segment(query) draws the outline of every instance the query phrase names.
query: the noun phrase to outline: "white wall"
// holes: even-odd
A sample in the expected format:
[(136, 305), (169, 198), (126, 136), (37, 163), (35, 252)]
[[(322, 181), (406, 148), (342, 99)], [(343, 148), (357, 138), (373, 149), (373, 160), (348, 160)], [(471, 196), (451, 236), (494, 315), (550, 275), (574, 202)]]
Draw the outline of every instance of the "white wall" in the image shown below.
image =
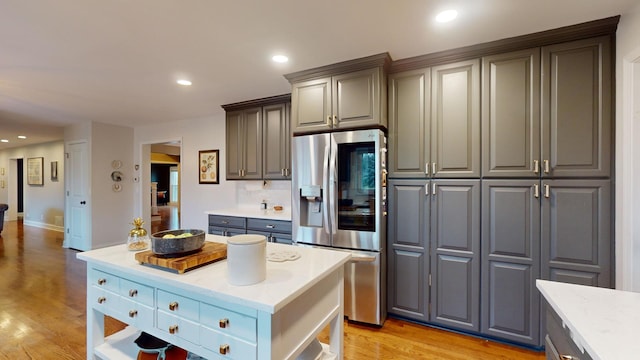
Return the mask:
[[(17, 211), (15, 202), (17, 197), (16, 170), (15, 159), (23, 159), (24, 175), (24, 224), (63, 231), (64, 213), (64, 145), (63, 141), (59, 141), (9, 149), (0, 152), (0, 168), (4, 168), (4, 175), (0, 175), (0, 180), (4, 181), (4, 188), (0, 188), (0, 203), (6, 203), (10, 205), (10, 210), (4, 215), (9, 220), (15, 220)], [(43, 157), (44, 185), (40, 186), (28, 185), (26, 175), (27, 158)], [(58, 161), (58, 181), (51, 181), (51, 161)]]
[(638, 75), (633, 73), (640, 71), (640, 35), (640, 2), (630, 11), (622, 14), (617, 33), (616, 50), (616, 188), (615, 196), (616, 200), (616, 221), (615, 225), (616, 239), (616, 288), (626, 290), (640, 291), (640, 190), (638, 186), (640, 179), (640, 115), (640, 104), (637, 99), (640, 91), (640, 81)]
[[(211, 116), (135, 128), (134, 145), (134, 158), (136, 163), (143, 164), (144, 144), (161, 143), (178, 138), (181, 139), (181, 219), (181, 228), (188, 228), (207, 229), (208, 225), (206, 211), (212, 210), (246, 206), (254, 206), (258, 209), (262, 200), (267, 200), (269, 205), (283, 205), (289, 208), (291, 201), (291, 181), (269, 181), (266, 185), (261, 181), (227, 181), (225, 175), (226, 164), (225, 135), (225, 113), (219, 113)], [(198, 184), (198, 151), (219, 149), (220, 162), (219, 167), (220, 184)], [(144, 170), (140, 169), (141, 180), (136, 189), (136, 200), (135, 213), (143, 214), (143, 206), (149, 199), (144, 196), (150, 186), (145, 179)]]

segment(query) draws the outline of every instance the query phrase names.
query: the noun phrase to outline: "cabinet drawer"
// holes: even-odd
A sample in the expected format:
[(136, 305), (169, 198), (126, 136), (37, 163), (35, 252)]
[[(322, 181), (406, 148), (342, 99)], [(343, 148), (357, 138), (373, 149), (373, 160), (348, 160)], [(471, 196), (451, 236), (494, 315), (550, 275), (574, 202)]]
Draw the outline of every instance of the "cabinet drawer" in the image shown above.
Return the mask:
[(120, 311), (122, 312), (121, 316), (125, 319), (128, 324), (137, 327), (145, 326), (149, 326), (154, 324), (154, 308), (147, 306), (135, 301), (125, 298), (121, 298), (120, 303)]
[(92, 269), (89, 272), (89, 280), (91, 285), (116, 293), (120, 292), (119, 291), (119, 277), (98, 270)]
[(199, 344), (200, 327), (198, 323), (189, 320), (175, 315), (162, 310), (157, 312), (157, 328), (169, 335), (165, 340), (169, 342), (174, 342), (171, 338), (177, 337), (188, 341), (195, 344)]
[(253, 317), (231, 311), (204, 303), (200, 303), (200, 314), (201, 324), (220, 333), (239, 337), (252, 342), (256, 341), (257, 328), (256, 325), (256, 319)]
[(127, 280), (123, 279), (120, 279), (120, 294), (124, 299), (128, 299), (135, 302), (138, 302), (147, 306), (152, 307), (154, 306), (154, 289), (151, 287)]
[(549, 342), (551, 346), (547, 350), (547, 357), (554, 359), (555, 354), (557, 354), (557, 359), (562, 359), (562, 356), (572, 356), (577, 359), (584, 360), (591, 360), (591, 357), (587, 353), (583, 353), (576, 345), (571, 338), (571, 333), (569, 329), (562, 326), (562, 321), (554, 311), (548, 307), (546, 319), (547, 323), (546, 325), (548, 334), (545, 340)]
[(229, 227), (240, 228), (244, 229), (246, 226), (246, 218), (240, 217), (225, 216), (217, 215), (209, 215), (209, 226)]
[(192, 299), (168, 292), (160, 290), (158, 290), (157, 298), (157, 306), (159, 310), (177, 316), (196, 321), (199, 321), (199, 302)]
[(95, 309), (107, 315), (114, 317), (118, 317), (117, 312), (119, 308), (120, 298), (117, 293), (109, 291), (96, 285), (91, 285), (87, 290), (87, 295), (88, 303)]
[[(255, 359), (257, 355), (257, 347), (256, 343), (252, 343), (235, 337), (226, 335), (204, 326), (200, 330), (200, 343), (205, 348), (219, 354), (221, 358), (230, 359)], [(220, 350), (224, 347), (227, 349), (227, 354), (222, 355)]]
[(274, 232), (281, 233), (285, 233), (292, 234), (292, 226), (290, 221), (262, 219), (248, 218), (247, 221), (247, 229)]

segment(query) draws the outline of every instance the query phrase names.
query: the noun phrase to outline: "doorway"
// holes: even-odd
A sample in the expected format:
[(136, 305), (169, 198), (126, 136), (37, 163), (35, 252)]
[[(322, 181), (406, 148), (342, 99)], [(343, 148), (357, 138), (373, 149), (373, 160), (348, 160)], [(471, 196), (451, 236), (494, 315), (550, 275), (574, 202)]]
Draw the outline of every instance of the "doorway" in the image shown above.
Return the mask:
[(142, 145), (142, 170), (141, 178), (143, 193), (143, 214), (149, 214), (148, 222), (151, 233), (160, 231), (180, 228), (180, 185), (181, 163), (181, 140), (172, 140)]

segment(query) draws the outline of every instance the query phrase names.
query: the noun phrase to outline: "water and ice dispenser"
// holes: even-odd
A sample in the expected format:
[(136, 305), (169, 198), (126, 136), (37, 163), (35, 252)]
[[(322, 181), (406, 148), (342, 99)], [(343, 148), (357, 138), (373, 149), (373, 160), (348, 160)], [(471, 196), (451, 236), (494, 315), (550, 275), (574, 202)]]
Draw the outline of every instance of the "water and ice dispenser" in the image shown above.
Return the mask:
[(303, 185), (300, 189), (300, 226), (317, 227), (323, 227), (323, 222), (322, 204), (323, 200), (323, 190), (321, 186), (317, 185)]

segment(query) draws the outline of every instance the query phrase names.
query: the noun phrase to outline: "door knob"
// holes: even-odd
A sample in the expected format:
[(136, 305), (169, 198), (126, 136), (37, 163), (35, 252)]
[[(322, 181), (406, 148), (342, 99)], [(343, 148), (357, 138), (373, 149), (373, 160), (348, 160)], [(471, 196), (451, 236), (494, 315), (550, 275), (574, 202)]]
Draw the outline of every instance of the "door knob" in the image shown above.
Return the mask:
[(85, 203), (86, 205), (86, 201), (81, 201), (80, 204), (84, 205)]

